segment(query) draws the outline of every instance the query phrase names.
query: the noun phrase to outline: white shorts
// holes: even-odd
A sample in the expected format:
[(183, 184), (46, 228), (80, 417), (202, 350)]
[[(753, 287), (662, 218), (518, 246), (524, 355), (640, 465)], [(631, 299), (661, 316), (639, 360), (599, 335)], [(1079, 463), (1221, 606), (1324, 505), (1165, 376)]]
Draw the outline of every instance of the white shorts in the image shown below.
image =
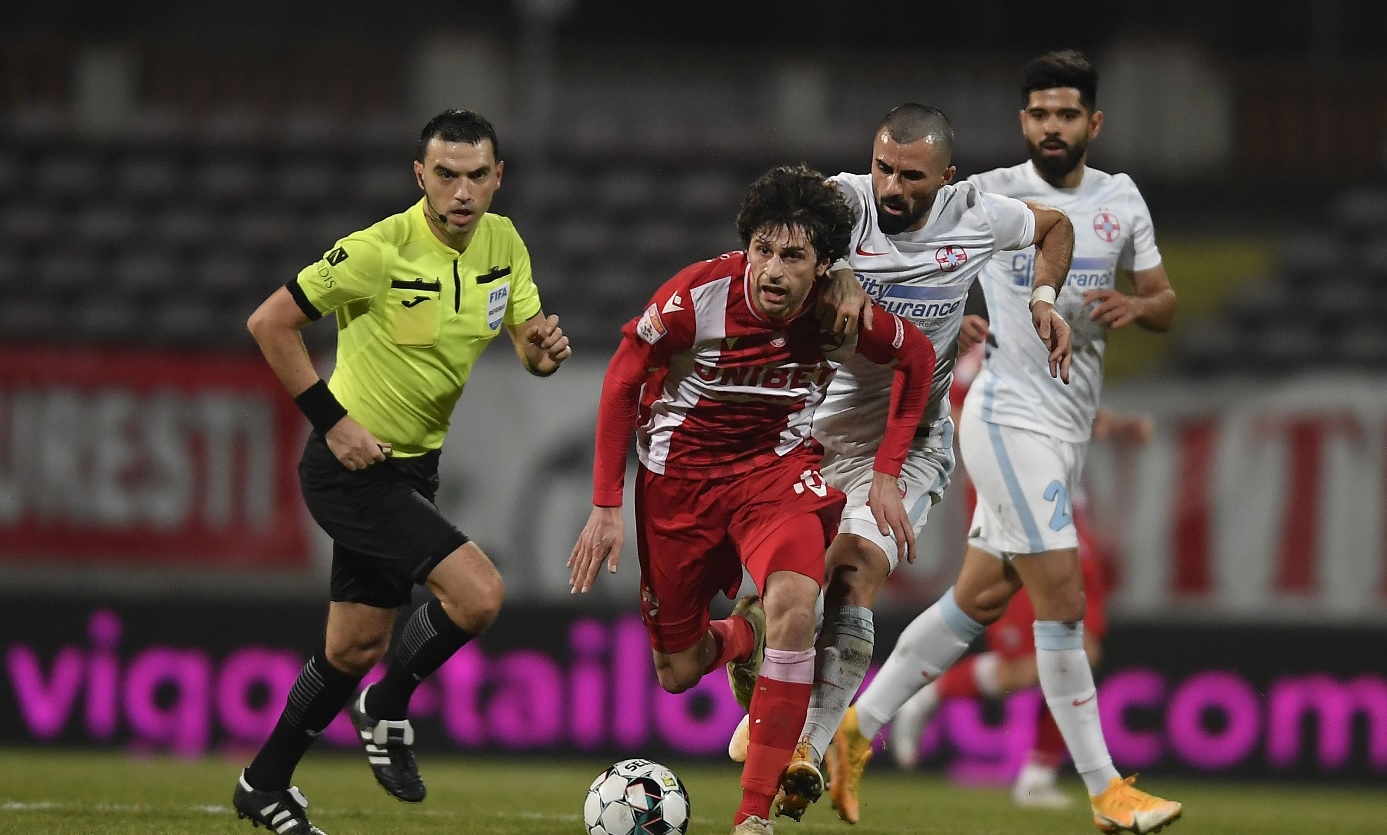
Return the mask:
[(979, 415), (965, 408), (961, 421), (960, 446), (963, 462), (978, 494), (969, 532), (969, 544), (1001, 557), (1077, 548), (1078, 540), (1072, 516), (1072, 495), (1078, 485), (1086, 447), (1085, 443), (1067, 442), (1030, 430), (984, 422)]
[[(939, 501), (950, 480), (955, 464), (953, 440), (954, 428), (952, 420), (947, 417), (931, 425), (928, 437), (914, 439), (901, 471), (902, 500), (917, 537), (924, 526), (931, 506)], [(825, 482), (847, 494), (847, 501), (840, 521), (839, 532), (857, 535), (877, 545), (885, 554), (893, 573), (898, 563), (898, 547), (893, 535), (882, 535), (868, 505), (874, 469), (874, 455), (842, 455), (827, 450), (820, 469)]]

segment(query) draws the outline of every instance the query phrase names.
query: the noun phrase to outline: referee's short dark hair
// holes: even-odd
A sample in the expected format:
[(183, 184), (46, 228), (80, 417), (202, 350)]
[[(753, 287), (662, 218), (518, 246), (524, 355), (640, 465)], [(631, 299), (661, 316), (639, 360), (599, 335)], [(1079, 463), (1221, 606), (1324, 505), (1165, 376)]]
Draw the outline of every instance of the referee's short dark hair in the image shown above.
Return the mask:
[(459, 142), (469, 144), (478, 144), (484, 139), (489, 140), (492, 146), (494, 159), (501, 160), (497, 137), (493, 126), (487, 119), (474, 111), (459, 109), (449, 109), (438, 114), (429, 120), (421, 132), (419, 139), (416, 159), (423, 163), (428, 143), (435, 137), (447, 142)]
[(1077, 50), (1068, 49), (1049, 52), (1036, 58), (1026, 65), (1022, 72), (1021, 83), (1022, 107), (1026, 106), (1033, 91), (1059, 88), (1076, 88), (1079, 92), (1081, 105), (1091, 112), (1095, 112), (1098, 89), (1098, 71), (1086, 56)]
[(822, 173), (802, 164), (795, 166), (782, 166), (771, 169), (753, 183), (744, 197), (736, 219), (737, 230), (744, 246), (749, 246), (752, 235), (761, 230), (798, 227), (803, 230), (818, 259), (827, 259), (830, 263), (846, 256), (854, 223), (854, 215), (835, 184), (828, 182)]

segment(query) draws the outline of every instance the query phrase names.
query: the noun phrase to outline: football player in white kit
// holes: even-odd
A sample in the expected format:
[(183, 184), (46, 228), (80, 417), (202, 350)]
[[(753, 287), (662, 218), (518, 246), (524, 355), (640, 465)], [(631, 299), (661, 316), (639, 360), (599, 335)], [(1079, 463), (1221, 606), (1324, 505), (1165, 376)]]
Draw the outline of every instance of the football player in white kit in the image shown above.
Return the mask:
[[(1055, 305), (1073, 328), (1073, 354), (1070, 385), (1060, 385), (1047, 374), (1048, 357), (1029, 334), (1027, 303), (1041, 291), (1032, 252), (1003, 253), (990, 259), (981, 277), (993, 329), (982, 370), (963, 404), (959, 447), (978, 494), (965, 558), (954, 588), (904, 630), (884, 667), (846, 716), (836, 742), (850, 768), (830, 777), (855, 790), (870, 753), (870, 739), (914, 693), (949, 667), (984, 628), (1002, 615), (1011, 597), (1024, 585), (1034, 603), (1036, 657), (1042, 691), (1090, 796), (1095, 825), (1104, 832), (1151, 832), (1180, 817), (1182, 805), (1140, 791), (1115, 771), (1101, 730), (1093, 676), (1084, 651), (1084, 592), (1070, 501), (1078, 482), (1100, 395), (1106, 332), (1135, 323), (1151, 331), (1166, 331), (1174, 321), (1176, 300), (1164, 270), (1146, 203), (1128, 175), (1107, 173), (1085, 166), (1088, 143), (1099, 134), (1104, 116), (1095, 107), (1098, 74), (1082, 54), (1065, 51), (1042, 55), (1023, 70), (1021, 126), (1031, 154), (1028, 163), (978, 174), (969, 180), (976, 188), (1059, 207), (1069, 215), (1076, 229), (1072, 263)], [(1118, 270), (1130, 271), (1134, 293), (1124, 294), (1113, 287)]]
[[(804, 733), (782, 781), (776, 812), (798, 819), (824, 789), (819, 765), (868, 669), (873, 645), (872, 607), (878, 590), (901, 559), (914, 560), (914, 535), (948, 483), (954, 464), (949, 388), (967, 290), (982, 267), (997, 252), (1031, 250), (1038, 298), (1031, 306), (1032, 341), (1054, 375), (1068, 379), (1069, 328), (1053, 308), (1054, 297), (1068, 270), (1074, 229), (1061, 211), (986, 192), (969, 183), (951, 184), (953, 131), (945, 115), (935, 109), (908, 102), (893, 109), (876, 128), (870, 174), (840, 174), (833, 177), (858, 218), (848, 263), (867, 296), (919, 327), (933, 343), (937, 359), (929, 404), (899, 479), (873, 473), (873, 458), (884, 434), (893, 371), (850, 359), (841, 366), (815, 416), (813, 435), (825, 448), (821, 475), (848, 496), (838, 533), (827, 553), (824, 617), (818, 640), (813, 694)], [(909, 525), (897, 530), (875, 520), (872, 510), (898, 494), (908, 512)], [(854, 281), (840, 272), (834, 279)]]

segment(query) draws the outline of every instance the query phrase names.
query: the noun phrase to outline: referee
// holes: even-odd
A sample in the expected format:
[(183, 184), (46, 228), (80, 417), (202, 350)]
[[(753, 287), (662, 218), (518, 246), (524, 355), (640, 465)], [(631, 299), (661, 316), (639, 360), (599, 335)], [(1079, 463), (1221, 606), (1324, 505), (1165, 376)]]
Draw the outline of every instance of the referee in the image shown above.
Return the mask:
[[(415, 733), (405, 714), (416, 685), (496, 619), (504, 594), (502, 578), (483, 550), (440, 514), (435, 505), (440, 451), (454, 407), (481, 352), (504, 325), (526, 370), (539, 377), (553, 374), (572, 352), (555, 316), (543, 314), (526, 247), (509, 219), (487, 212), (504, 174), (495, 132), (488, 120), (469, 110), (448, 110), (429, 121), (420, 134), (414, 172), (424, 197), (411, 208), (346, 237), (260, 305), (247, 325), (271, 367), (314, 427), (298, 467), (307, 509), (334, 541), (325, 647), (302, 668), (272, 734), (238, 780), (232, 801), (238, 815), (285, 835), (321, 833), (308, 822), (304, 796), (291, 783), (293, 771), (311, 743), (346, 705), (378, 782), (398, 799), (418, 803), (426, 794), (411, 749)], [(337, 365), (330, 381), (319, 380), (298, 331), (327, 312), (335, 313), (338, 331)], [(423, 583), (436, 596), (411, 616), (383, 679), (353, 697), (362, 678), (385, 655), (398, 613), (409, 602), (414, 583)]]

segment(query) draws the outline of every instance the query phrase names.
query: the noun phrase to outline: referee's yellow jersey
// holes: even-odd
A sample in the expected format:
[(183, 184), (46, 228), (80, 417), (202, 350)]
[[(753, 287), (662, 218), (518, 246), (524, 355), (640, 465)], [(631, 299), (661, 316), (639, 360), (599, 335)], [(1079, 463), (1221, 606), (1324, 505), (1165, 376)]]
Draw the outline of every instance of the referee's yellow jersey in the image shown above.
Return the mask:
[(465, 252), (459, 252), (442, 243), (428, 227), (423, 199), (418, 204), (338, 241), (317, 263), (306, 268), (285, 286), (311, 320), (335, 310), (338, 329), (337, 363), (328, 385), (350, 415), (382, 441), (391, 444), (394, 456), (413, 457), (441, 447), (454, 409), (477, 358), (505, 324), (520, 324), (541, 311), (541, 300), (533, 282), (529, 254), (510, 219), (486, 212)]

